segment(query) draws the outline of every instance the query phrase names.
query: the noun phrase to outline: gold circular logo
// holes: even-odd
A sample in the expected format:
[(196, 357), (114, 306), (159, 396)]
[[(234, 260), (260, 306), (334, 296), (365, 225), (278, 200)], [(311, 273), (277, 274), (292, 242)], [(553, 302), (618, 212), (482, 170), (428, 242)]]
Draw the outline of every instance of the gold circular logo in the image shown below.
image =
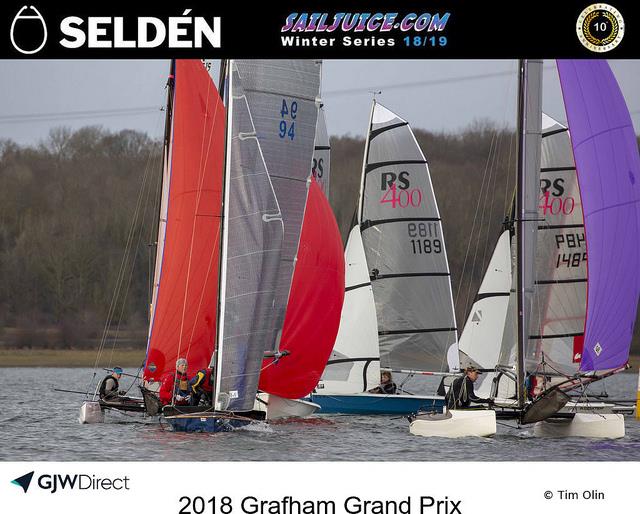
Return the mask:
[(583, 46), (592, 51), (601, 53), (610, 51), (619, 45), (624, 35), (624, 21), (619, 11), (615, 8), (607, 4), (599, 4), (590, 5), (582, 11), (577, 20), (576, 29), (578, 37)]

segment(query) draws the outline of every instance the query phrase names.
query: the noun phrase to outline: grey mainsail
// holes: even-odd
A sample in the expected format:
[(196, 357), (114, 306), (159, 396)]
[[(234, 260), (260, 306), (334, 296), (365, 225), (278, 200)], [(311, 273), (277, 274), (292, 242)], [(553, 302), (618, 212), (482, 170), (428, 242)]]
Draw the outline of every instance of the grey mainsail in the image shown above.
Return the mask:
[(217, 364), (216, 408), (235, 411), (251, 410), (254, 404), (265, 344), (274, 344), (277, 336), (276, 312), (274, 307), (284, 231), (282, 216), (267, 169), (238, 70), (232, 60), (230, 67), (226, 171), (225, 184), (225, 207), (220, 318), (223, 324), (219, 332), (217, 351), (211, 360)]
[(543, 114), (541, 166), (538, 216), (542, 221), (538, 223), (535, 291), (526, 356), (527, 372), (542, 372), (542, 362), (548, 365), (546, 372), (554, 371), (571, 375), (578, 371), (581, 358), (586, 310), (587, 268), (587, 256), (581, 200), (569, 132), (563, 125)]
[[(312, 165), (320, 89), (321, 62), (313, 60), (236, 60), (235, 64), (242, 82), (255, 130), (277, 198), (287, 200), (280, 203), (285, 230), (275, 302), (277, 320), (275, 325), (281, 328), (283, 324), (299, 241), (307, 194), (307, 180)], [(279, 341), (265, 346), (265, 350), (275, 349)]]
[(446, 365), (446, 350), (457, 341), (449, 269), (443, 237), (442, 226), (426, 160), (407, 122), (374, 101), (367, 142), (359, 214), (360, 229), (375, 299), (379, 337), (381, 366), (396, 369), (427, 370), (442, 370)]

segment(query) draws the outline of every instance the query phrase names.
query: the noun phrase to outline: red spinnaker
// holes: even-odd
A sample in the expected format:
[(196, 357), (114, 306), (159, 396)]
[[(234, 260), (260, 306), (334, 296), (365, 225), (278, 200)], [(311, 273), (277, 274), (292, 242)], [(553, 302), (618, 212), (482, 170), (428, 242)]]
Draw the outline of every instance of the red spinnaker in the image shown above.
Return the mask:
[(280, 351), (287, 350), (291, 353), (272, 365), (273, 359), (265, 359), (259, 385), (260, 390), (283, 397), (294, 399), (305, 397), (313, 390), (320, 378), (332, 350), (338, 330), (344, 295), (344, 257), (341, 236), (330, 204), (316, 181), (312, 179), (306, 205), (297, 259), (281, 338)]
[(173, 371), (177, 357), (187, 357), (189, 374), (208, 365), (214, 348), (216, 329), (220, 249), (221, 212), (224, 161), (225, 109), (214, 83), (199, 60), (176, 61), (168, 209), (166, 230), (156, 302), (154, 307), (144, 374), (146, 380), (157, 380), (165, 371)]

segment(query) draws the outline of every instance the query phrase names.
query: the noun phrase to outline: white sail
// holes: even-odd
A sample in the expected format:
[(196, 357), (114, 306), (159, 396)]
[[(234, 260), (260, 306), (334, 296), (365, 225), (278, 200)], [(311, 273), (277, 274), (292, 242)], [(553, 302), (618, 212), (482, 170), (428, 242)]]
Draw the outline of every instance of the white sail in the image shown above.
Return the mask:
[[(501, 363), (503, 351), (503, 340), (510, 302), (512, 281), (511, 237), (509, 231), (505, 230), (500, 236), (475, 300), (468, 317), (459, 341), (460, 359), (460, 364), (463, 369), (469, 365), (487, 369), (492, 369)], [(484, 397), (489, 396), (495, 373), (488, 373), (481, 376), (476, 387), (478, 394)], [(513, 346), (513, 340), (506, 343)]]
[(375, 304), (359, 226), (355, 225), (350, 233), (345, 252), (345, 296), (339, 329), (334, 348), (318, 388), (318, 394), (340, 393), (345, 394), (364, 392), (378, 384), (380, 375), (378, 336)]
[[(168, 205), (169, 201), (169, 189), (171, 169), (170, 164), (172, 156), (172, 145), (170, 141), (166, 141), (163, 150), (163, 163), (162, 184), (158, 225), (158, 230), (156, 242), (156, 252), (151, 304), (149, 314), (150, 320), (148, 332), (148, 342), (151, 337), (151, 332), (153, 325), (153, 320), (160, 282), (162, 262), (165, 244)], [(173, 117), (171, 120), (171, 128), (173, 125)], [(173, 130), (170, 130), (171, 137), (172, 139)]]

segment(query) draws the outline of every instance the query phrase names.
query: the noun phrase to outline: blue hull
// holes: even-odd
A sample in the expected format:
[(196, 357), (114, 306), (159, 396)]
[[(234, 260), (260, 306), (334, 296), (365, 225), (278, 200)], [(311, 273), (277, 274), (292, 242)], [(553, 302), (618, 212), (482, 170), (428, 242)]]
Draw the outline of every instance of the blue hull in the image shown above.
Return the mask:
[(442, 397), (434, 397), (403, 395), (376, 395), (372, 394), (330, 395), (324, 395), (312, 394), (310, 399), (321, 406), (320, 414), (334, 413), (368, 415), (406, 415), (422, 411), (434, 411), (441, 412), (445, 403)]
[(244, 418), (233, 418), (214, 416), (204, 416), (200, 417), (192, 416), (172, 416), (164, 418), (176, 432), (204, 432), (208, 433), (229, 432), (233, 430), (250, 424), (253, 420)]

